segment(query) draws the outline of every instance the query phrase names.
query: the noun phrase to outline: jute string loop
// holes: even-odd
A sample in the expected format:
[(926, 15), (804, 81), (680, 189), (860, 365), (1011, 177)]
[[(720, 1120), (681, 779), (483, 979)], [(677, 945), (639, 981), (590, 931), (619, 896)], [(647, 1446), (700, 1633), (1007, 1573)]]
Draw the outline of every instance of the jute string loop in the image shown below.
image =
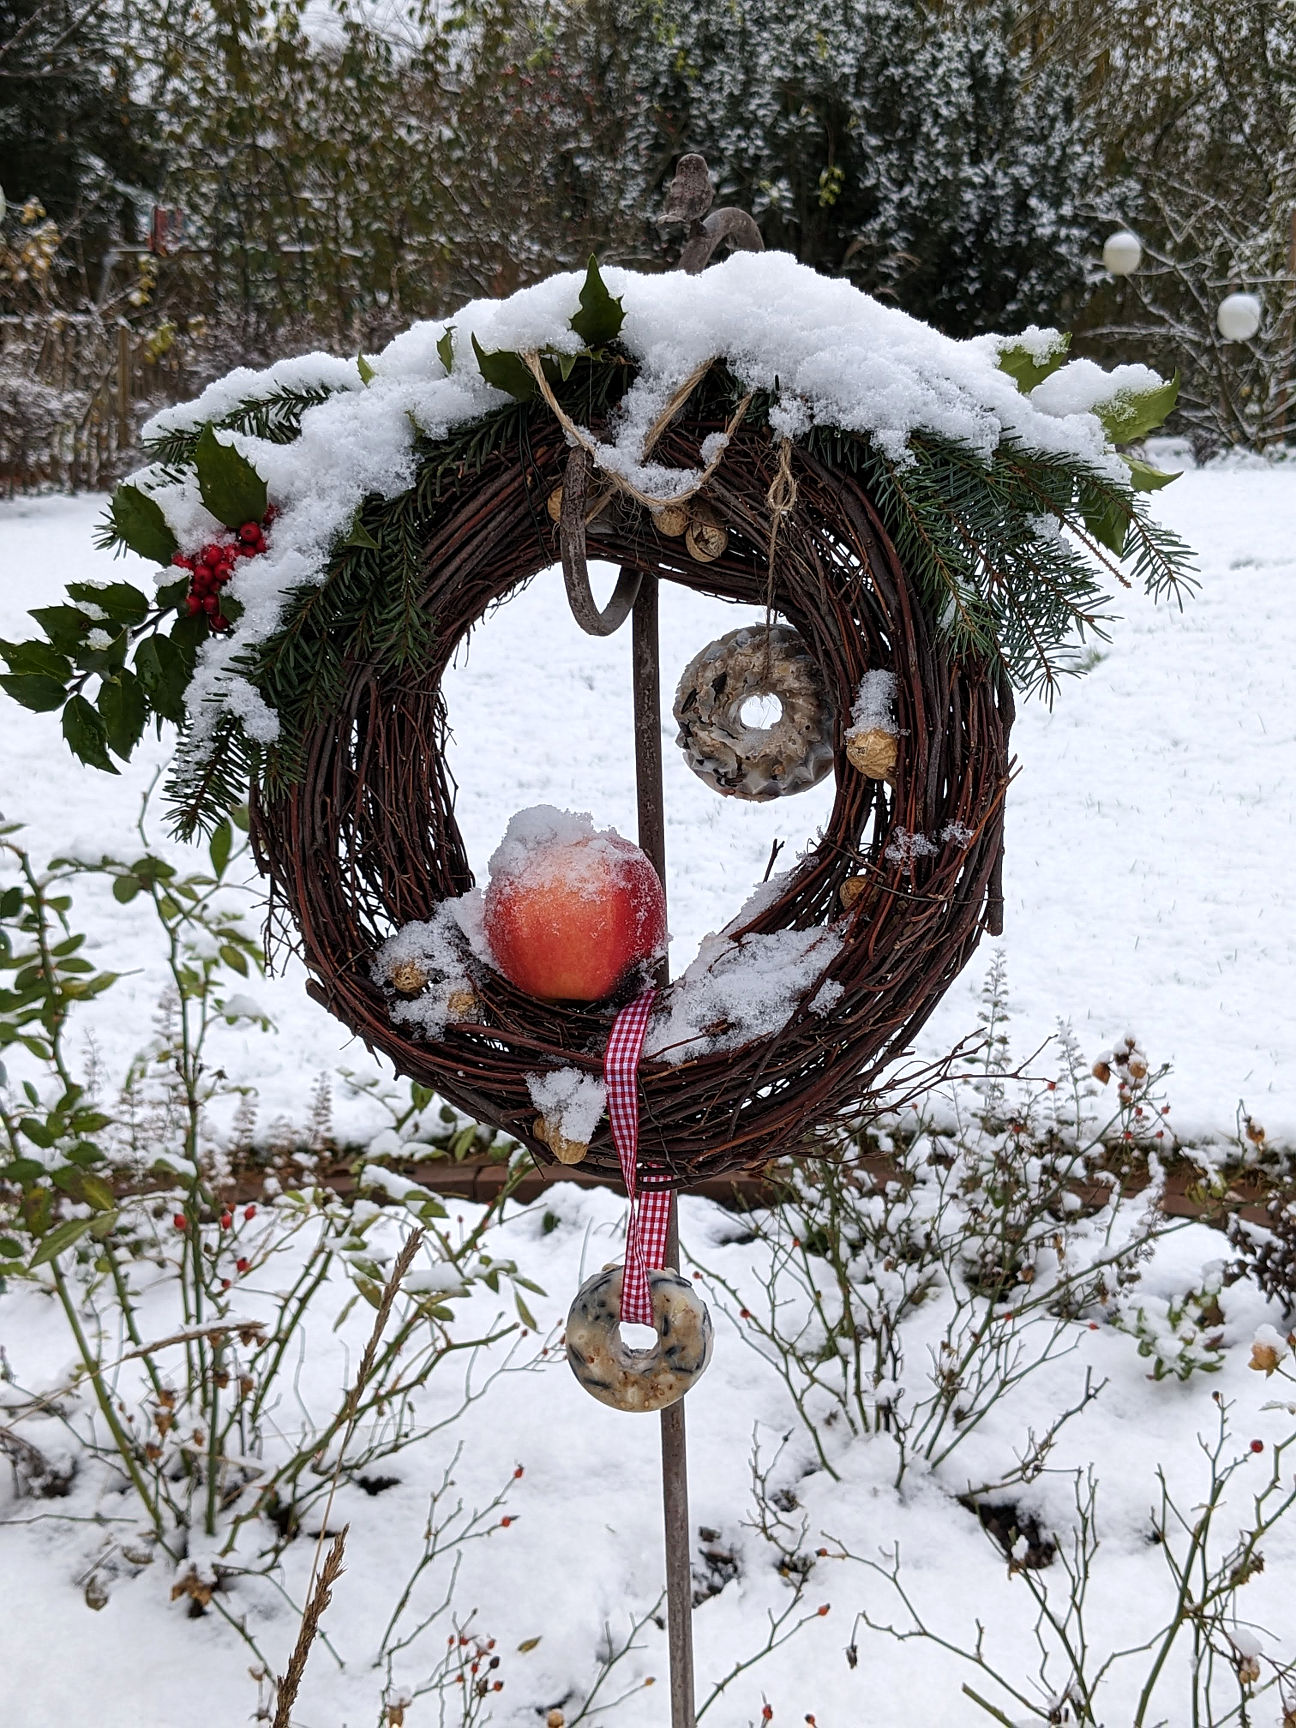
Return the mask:
[[(648, 509), (655, 510), (682, 503), (700, 492), (719, 467), (729, 443), (743, 419), (752, 400), (750, 391), (738, 404), (725, 429), (724, 441), (693, 483), (685, 489), (664, 499), (643, 491), (627, 478), (609, 469), (600, 469), (606, 481)], [(546, 376), (538, 352), (529, 350), (521, 356), (536, 380), (543, 398), (572, 443), (584, 449), (597, 466), (599, 447), (567, 414), (558, 401)], [(710, 369), (713, 361), (709, 360), (699, 365), (676, 389), (644, 438), (641, 459), (646, 459), (669, 423), (684, 405)]]
[(792, 443), (786, 435), (780, 438), (778, 467), (766, 494), (766, 503), (770, 513), (765, 604), (766, 617), (765, 676), (770, 676), (771, 632), (773, 608), (775, 560), (778, 535), (783, 520), (795, 510), (799, 490), (791, 466)]

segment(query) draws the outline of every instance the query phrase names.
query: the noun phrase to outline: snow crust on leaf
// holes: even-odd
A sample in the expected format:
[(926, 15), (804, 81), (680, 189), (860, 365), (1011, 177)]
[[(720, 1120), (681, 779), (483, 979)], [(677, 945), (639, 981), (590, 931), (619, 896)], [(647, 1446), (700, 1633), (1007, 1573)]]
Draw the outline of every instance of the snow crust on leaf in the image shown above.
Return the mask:
[(1070, 361), (1041, 382), (1030, 393), (1029, 400), (1033, 407), (1046, 415), (1064, 418), (1093, 415), (1096, 410), (1113, 402), (1119, 397), (1137, 395), (1157, 389), (1166, 382), (1156, 372), (1143, 364), (1122, 364), (1108, 371), (1092, 360), (1080, 358)]

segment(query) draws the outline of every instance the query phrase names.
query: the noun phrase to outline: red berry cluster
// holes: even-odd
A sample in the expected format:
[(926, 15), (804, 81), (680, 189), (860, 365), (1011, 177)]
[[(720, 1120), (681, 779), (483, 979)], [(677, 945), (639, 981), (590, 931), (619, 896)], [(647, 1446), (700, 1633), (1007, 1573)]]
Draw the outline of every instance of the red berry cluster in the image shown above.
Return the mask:
[(194, 555), (174, 554), (172, 565), (192, 572), (186, 604), (189, 615), (205, 614), (212, 631), (223, 632), (231, 626), (220, 609), (220, 591), (233, 574), (237, 560), (258, 555), (266, 550), (266, 532), (275, 514), (273, 506), (260, 523), (249, 521), (240, 527), (235, 538), (227, 543), (211, 542)]

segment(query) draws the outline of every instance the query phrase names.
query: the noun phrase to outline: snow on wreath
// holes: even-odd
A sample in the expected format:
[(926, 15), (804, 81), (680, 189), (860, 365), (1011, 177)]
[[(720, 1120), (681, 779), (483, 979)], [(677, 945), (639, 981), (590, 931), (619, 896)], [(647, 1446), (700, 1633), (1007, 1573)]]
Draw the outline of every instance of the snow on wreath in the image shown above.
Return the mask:
[(550, 415), (550, 401), (582, 428), (601, 476), (661, 499), (688, 491), (723, 453), (723, 438), (708, 438), (692, 471), (645, 458), (644, 437), (683, 380), (709, 365), (706, 388), (732, 402), (746, 396), (745, 421), (857, 474), (952, 651), (1002, 661), (1018, 688), (1051, 694), (1059, 675), (1080, 670), (1079, 641), (1103, 633), (1110, 614), (1102, 574), (1178, 595), (1192, 582), (1188, 550), (1147, 514), (1142, 494), (1172, 480), (1120, 446), (1135, 445), (1172, 410), (1178, 387), (1144, 367), (1067, 359), (1068, 337), (1050, 329), (957, 341), (783, 255), (738, 253), (699, 276), (608, 270), (559, 274), (503, 300), (474, 300), (447, 322), (415, 325), (375, 357), (344, 360), (317, 354), (228, 375), (188, 405), (164, 410), (144, 428), (149, 465), (115, 491), (102, 540), (161, 566), (152, 596), (129, 581), (71, 583), (66, 604), (34, 610), (40, 638), (2, 645), (7, 693), (32, 710), (61, 710), (65, 740), (80, 759), (109, 773), (130, 755), (151, 720), (181, 729), (171, 788), (178, 832), (212, 828), (255, 780), (269, 794), (297, 780), (302, 733), (328, 706), (346, 657), (361, 652), (383, 666), (415, 663), (432, 624), (410, 604), (424, 519), (432, 503), (484, 462), (520, 420)]

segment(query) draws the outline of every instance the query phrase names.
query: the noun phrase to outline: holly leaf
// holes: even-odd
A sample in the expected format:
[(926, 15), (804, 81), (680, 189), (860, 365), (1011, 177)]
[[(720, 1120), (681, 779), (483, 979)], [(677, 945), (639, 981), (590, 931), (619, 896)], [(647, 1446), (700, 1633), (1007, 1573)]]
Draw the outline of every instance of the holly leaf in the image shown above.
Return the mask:
[(488, 353), (483, 350), (474, 334), (472, 338), (472, 345), (480, 372), (487, 383), (506, 392), (521, 401), (528, 401), (536, 390), (535, 378), (518, 353), (500, 350)]
[(68, 606), (54, 606), (34, 609), (29, 614), (40, 626), (57, 651), (74, 656), (81, 647), (90, 630), (94, 627), (93, 621), (77, 608)]
[(1142, 459), (1128, 455), (1122, 455), (1122, 459), (1130, 470), (1130, 484), (1135, 491), (1153, 491), (1161, 489), (1180, 477), (1180, 472), (1169, 473), (1155, 468)]
[(95, 624), (93, 628), (101, 631), (110, 638), (106, 646), (94, 646), (88, 641), (79, 648), (75, 655), (76, 663), (81, 669), (111, 677), (124, 665), (128, 646), (127, 631), (110, 625)]
[[(166, 639), (179, 654), (184, 670), (184, 681), (187, 685), (196, 663), (198, 649), (208, 638), (210, 633), (206, 615), (202, 613), (191, 615), (186, 612), (179, 614)], [(222, 606), (235, 604), (232, 596), (222, 596)]]
[(163, 610), (175, 609), (183, 605), (190, 589), (190, 577), (184, 576), (175, 581), (159, 587), (156, 593), (156, 605)]
[(144, 593), (130, 583), (116, 582), (100, 586), (90, 583), (70, 583), (67, 589), (69, 597), (81, 603), (98, 607), (114, 622), (128, 626), (139, 625), (148, 616), (149, 603)]
[(178, 548), (178, 543), (157, 502), (132, 483), (122, 483), (115, 489), (108, 511), (108, 528), (113, 537), (141, 556), (158, 564), (168, 564)]
[(49, 643), (36, 640), (30, 640), (20, 643), (0, 642), (0, 657), (4, 658), (11, 672), (17, 674), (37, 674), (64, 682), (71, 677), (71, 666), (69, 660)]
[(64, 709), (62, 725), (63, 734), (71, 750), (82, 762), (113, 774), (118, 772), (107, 754), (107, 740), (105, 724), (97, 710), (83, 696), (77, 695), (69, 699)]
[(611, 296), (599, 273), (596, 256), (591, 255), (585, 281), (580, 293), (580, 310), (570, 319), (570, 327), (581, 339), (587, 348), (594, 349), (606, 346), (620, 334), (625, 314), (621, 299)]
[(1180, 375), (1177, 370), (1171, 379), (1145, 391), (1122, 391), (1110, 402), (1097, 405), (1094, 410), (1112, 444), (1135, 442), (1160, 426), (1174, 408), (1180, 388)]
[(184, 697), (190, 674), (184, 654), (168, 636), (149, 636), (139, 645), (135, 657), (135, 668), (152, 709), (164, 718), (178, 724), (184, 719)]
[(436, 344), (436, 351), (445, 369), (447, 376), (451, 375), (453, 371), (454, 355), (453, 339), (454, 324), (448, 326)]
[(1038, 384), (1061, 367), (1067, 357), (1071, 341), (1070, 332), (1055, 333), (1056, 341), (1046, 352), (1043, 359), (1039, 359), (1034, 351), (1021, 343), (1008, 344), (999, 350), (997, 363), (999, 368), (1012, 378), (1021, 392), (1026, 395)]
[(104, 725), (108, 747), (122, 760), (129, 760), (135, 746), (142, 737), (148, 714), (148, 704), (139, 677), (124, 667), (116, 676), (101, 683), (97, 701), (97, 708)]
[(41, 674), (0, 675), (0, 686), (19, 704), (33, 712), (50, 712), (62, 706), (67, 696), (66, 685), (52, 677)]
[(373, 367), (361, 352), (357, 356), (357, 367), (362, 383), (367, 386), (376, 374)]
[(1131, 512), (1118, 496), (1094, 489), (1082, 497), (1081, 504), (1085, 528), (1094, 540), (1115, 554), (1118, 558), (1122, 556), (1131, 521)]
[(266, 484), (252, 465), (232, 446), (217, 439), (213, 426), (209, 422), (203, 429), (194, 451), (201, 497), (205, 507), (225, 526), (236, 529), (249, 521), (260, 522), (266, 513), (268, 501)]

